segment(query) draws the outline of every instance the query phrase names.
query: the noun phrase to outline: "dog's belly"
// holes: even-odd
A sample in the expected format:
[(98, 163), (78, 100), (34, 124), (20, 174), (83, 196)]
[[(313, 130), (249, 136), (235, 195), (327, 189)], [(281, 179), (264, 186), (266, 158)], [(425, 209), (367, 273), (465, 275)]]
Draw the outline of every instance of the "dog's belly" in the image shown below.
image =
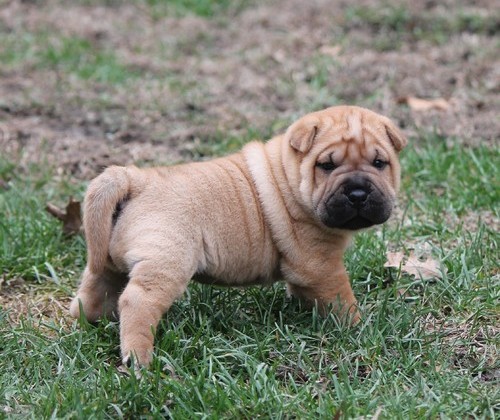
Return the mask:
[(264, 285), (269, 285), (273, 283), (278, 279), (278, 275), (259, 276), (252, 278), (246, 278), (242, 277), (238, 278), (221, 278), (215, 277), (205, 273), (197, 273), (193, 278), (194, 281), (204, 284), (220, 286), (241, 286)]
[(279, 255), (276, 248), (270, 239), (270, 235), (267, 231), (262, 237), (246, 238), (240, 238), (238, 245), (236, 247), (234, 239), (228, 241), (226, 237), (211, 235), (211, 242), (203, 241), (203, 251), (198, 262), (198, 267), (194, 277), (195, 281), (207, 284), (234, 286), (241, 286), (272, 283), (279, 273), (277, 273), (279, 265)]

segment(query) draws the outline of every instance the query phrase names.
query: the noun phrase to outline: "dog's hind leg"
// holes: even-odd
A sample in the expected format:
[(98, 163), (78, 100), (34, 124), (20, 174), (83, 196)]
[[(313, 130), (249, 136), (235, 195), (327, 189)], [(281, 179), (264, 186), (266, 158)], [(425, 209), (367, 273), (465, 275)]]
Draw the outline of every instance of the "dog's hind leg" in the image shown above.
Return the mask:
[(113, 271), (107, 268), (99, 274), (95, 274), (87, 267), (83, 274), (81, 283), (76, 296), (73, 300), (70, 307), (70, 315), (76, 318), (80, 318), (80, 305), (83, 310), (84, 317), (90, 322), (94, 322), (105, 317), (109, 319), (116, 319), (119, 294), (125, 288), (128, 278), (126, 274)]
[(169, 309), (173, 302), (183, 294), (194, 272), (182, 269), (179, 262), (175, 263), (148, 259), (136, 263), (130, 273), (130, 279), (119, 300), (120, 330), (121, 351), (124, 365), (129, 364), (132, 356), (137, 366), (148, 366), (152, 358), (155, 331), (162, 315)]

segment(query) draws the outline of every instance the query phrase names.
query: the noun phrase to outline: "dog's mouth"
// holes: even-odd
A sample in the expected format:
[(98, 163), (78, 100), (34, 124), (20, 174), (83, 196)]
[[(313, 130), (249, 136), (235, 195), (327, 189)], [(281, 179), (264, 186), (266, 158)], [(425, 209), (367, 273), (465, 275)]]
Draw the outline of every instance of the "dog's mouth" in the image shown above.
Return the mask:
[[(352, 230), (357, 230), (367, 228), (377, 224), (370, 220), (362, 216), (358, 215), (338, 226), (329, 226), (331, 227), (335, 227), (343, 229)], [(382, 223), (384, 222), (379, 222)]]
[(351, 209), (333, 210), (327, 211), (326, 216), (322, 218), (322, 222), (327, 226), (331, 228), (345, 229), (348, 230), (357, 230), (366, 228), (383, 223), (389, 219), (391, 212), (385, 205), (380, 207), (375, 208), (365, 211), (359, 211), (355, 209)]
[(324, 205), (324, 209), (321, 218), (322, 221), (327, 227), (351, 230), (357, 230), (367, 228), (371, 226), (383, 223), (388, 220), (392, 212), (392, 200), (384, 196), (382, 192), (369, 183), (362, 186), (358, 185), (347, 184), (329, 196)]

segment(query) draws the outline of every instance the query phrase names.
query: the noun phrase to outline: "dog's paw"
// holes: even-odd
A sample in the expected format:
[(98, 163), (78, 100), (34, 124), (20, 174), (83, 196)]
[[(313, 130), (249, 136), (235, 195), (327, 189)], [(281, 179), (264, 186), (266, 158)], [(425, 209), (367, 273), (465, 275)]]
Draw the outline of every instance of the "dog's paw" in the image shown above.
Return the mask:
[(348, 315), (348, 322), (351, 327), (353, 327), (357, 325), (361, 322), (361, 312), (360, 314), (359, 310), (355, 310)]
[(76, 297), (71, 301), (69, 312), (73, 318), (79, 319), (83, 316), (89, 323), (95, 323), (104, 318), (111, 320), (116, 320), (119, 318), (116, 314), (116, 305), (111, 304), (114, 302), (109, 302), (105, 300), (97, 298), (91, 295), (84, 293), (78, 293)]
[(122, 358), (122, 365), (128, 368), (134, 368), (135, 370), (143, 368), (148, 368), (152, 360), (152, 349), (144, 349), (140, 351), (135, 350), (126, 352)]
[(133, 358), (128, 356), (122, 359), (122, 364), (116, 368), (121, 373), (127, 376), (131, 376), (134, 375), (136, 379), (141, 379), (142, 377), (142, 372), (143, 368), (139, 364), (133, 363)]
[[(78, 319), (80, 318), (81, 314), (81, 307), (83, 307), (83, 305), (79, 296), (77, 296), (71, 301), (69, 312), (71, 317)], [(84, 312), (83, 315), (85, 315)]]
[(101, 317), (101, 312), (100, 308), (90, 302), (92, 302), (88, 298), (78, 294), (71, 303), (69, 312), (72, 317), (77, 319), (81, 319), (82, 317), (90, 323), (96, 323)]

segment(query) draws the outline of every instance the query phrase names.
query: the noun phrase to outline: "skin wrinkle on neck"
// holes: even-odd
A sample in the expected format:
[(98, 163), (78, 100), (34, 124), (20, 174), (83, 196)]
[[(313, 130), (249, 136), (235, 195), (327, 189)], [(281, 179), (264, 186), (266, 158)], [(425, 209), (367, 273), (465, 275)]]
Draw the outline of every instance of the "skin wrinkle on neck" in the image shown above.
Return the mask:
[[(291, 235), (295, 243), (299, 243), (297, 234), (289, 220), (284, 220), (276, 221), (272, 211), (266, 206), (264, 197), (272, 193), (272, 197), (266, 197), (273, 200), (276, 196), (279, 201), (279, 205), (289, 214), (283, 195), (276, 192), (276, 184), (270, 182), (265, 178), (271, 177), (276, 181), (275, 175), (270, 167), (268, 154), (269, 152), (263, 145), (255, 144), (249, 144), (244, 152), (249, 157), (244, 159), (246, 161), (253, 179), (257, 187), (257, 191), (262, 198), (259, 201), (262, 207), (264, 215), (270, 228), (271, 235), (277, 246), (278, 252), (284, 255), (288, 255), (290, 251), (286, 249), (284, 237)], [(277, 229), (277, 225), (284, 222), (286, 225), (286, 231), (284, 235)], [(253, 154), (255, 159), (249, 159)]]

